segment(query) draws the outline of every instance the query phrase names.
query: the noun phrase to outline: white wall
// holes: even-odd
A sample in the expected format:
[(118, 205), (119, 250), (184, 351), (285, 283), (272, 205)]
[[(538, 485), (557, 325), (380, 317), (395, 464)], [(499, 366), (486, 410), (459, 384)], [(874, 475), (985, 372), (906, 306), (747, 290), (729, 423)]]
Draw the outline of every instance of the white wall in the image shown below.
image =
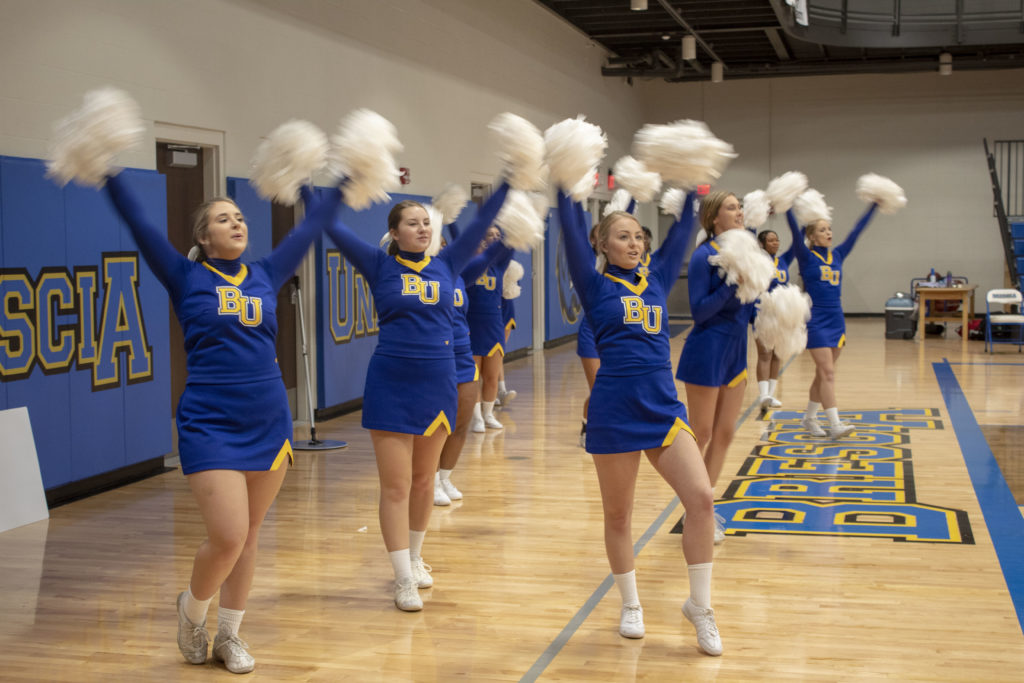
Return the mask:
[[(865, 207), (853, 195), (857, 176), (873, 171), (892, 178), (905, 189), (910, 204), (896, 216), (878, 216), (856, 246), (844, 275), (844, 304), (847, 312), (881, 312), (886, 299), (896, 290), (906, 290), (911, 277), (926, 275), (931, 267), (967, 276), (980, 292), (1004, 285), (1004, 256), (992, 207), (992, 192), (981, 139), (1024, 139), (1024, 69), (986, 72), (956, 72), (947, 78), (932, 74), (835, 76), (681, 84), (647, 81), (635, 86), (649, 121), (661, 122), (684, 118), (704, 119), (718, 136), (732, 143), (740, 156), (728, 169), (719, 185), (740, 194), (765, 186), (772, 177), (788, 170), (803, 170), (834, 208), (835, 238), (841, 242)], [(786, 248), (790, 242), (784, 218), (771, 219)], [(978, 306), (984, 311), (983, 294), (977, 297)]]

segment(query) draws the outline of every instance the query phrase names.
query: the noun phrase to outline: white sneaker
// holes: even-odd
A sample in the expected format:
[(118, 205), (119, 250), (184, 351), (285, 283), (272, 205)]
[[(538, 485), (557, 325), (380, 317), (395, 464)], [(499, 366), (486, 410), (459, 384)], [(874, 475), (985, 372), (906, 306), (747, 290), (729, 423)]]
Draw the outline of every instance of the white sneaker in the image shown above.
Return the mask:
[(435, 478), (434, 497), (434, 506), (447, 506), (451, 505), (451, 499), (444, 488), (441, 480)]
[(627, 638), (636, 639), (644, 637), (645, 633), (645, 629), (643, 621), (643, 612), (640, 605), (626, 605), (621, 608), (620, 627), (620, 635)]
[(806, 418), (806, 417), (801, 420), (801, 425), (811, 436), (818, 437), (823, 437), (827, 436), (827, 432), (823, 428), (820, 423), (816, 418)]
[(762, 412), (767, 411), (772, 405), (772, 397), (767, 395), (763, 395), (758, 398), (759, 403), (759, 407)]
[(517, 396), (517, 392), (514, 390), (509, 390), (503, 391), (499, 389), (497, 396), (497, 400), (502, 407), (507, 407), (510, 402)]
[(487, 429), (494, 429), (496, 430), (504, 428), (502, 423), (501, 423), (492, 415), (485, 416), (483, 419), (484, 424)]
[(579, 447), (586, 449), (586, 422), (581, 423), (581, 428), (579, 438)]
[(682, 607), (683, 615), (695, 626), (699, 648), (707, 654), (714, 656), (720, 656), (723, 650), (721, 640), (714, 617), (714, 611), (710, 608), (701, 608), (697, 606), (688, 598)]
[(441, 485), (445, 493), (450, 501), (457, 501), (463, 499), (463, 495), (459, 489), (452, 483), (450, 479), (441, 479)]
[(186, 593), (182, 591), (177, 598), (178, 627), (177, 640), (179, 649), (187, 661), (192, 664), (204, 664), (208, 654), (209, 636), (205, 628), (205, 621), (201, 624), (195, 624), (189, 620), (185, 613), (183, 605)]
[(847, 436), (857, 429), (855, 426), (848, 423), (840, 422), (834, 425), (829, 425), (828, 432), (829, 439), (835, 440)]
[(717, 513), (714, 513), (714, 539), (713, 541), (714, 545), (719, 545), (723, 543), (725, 539), (725, 519)]
[(224, 663), (229, 672), (240, 674), (253, 671), (255, 664), (254, 658), (247, 651), (249, 646), (237, 635), (219, 631), (214, 639), (213, 652), (215, 659)]
[(418, 592), (417, 579), (414, 577), (410, 577), (402, 581), (396, 581), (395, 586), (395, 596), (394, 600), (397, 607), (401, 610), (409, 612), (422, 610), (423, 604)]
[(769, 396), (770, 402), (770, 408), (781, 408), (783, 404), (780, 400), (772, 396)]
[(474, 415), (471, 419), (470, 426), (470, 431), (476, 433), (485, 433), (486, 430), (484, 421), (482, 417), (478, 417)]
[(432, 567), (424, 562), (422, 558), (411, 559), (412, 574), (418, 588), (429, 588), (433, 586), (433, 580), (431, 575)]

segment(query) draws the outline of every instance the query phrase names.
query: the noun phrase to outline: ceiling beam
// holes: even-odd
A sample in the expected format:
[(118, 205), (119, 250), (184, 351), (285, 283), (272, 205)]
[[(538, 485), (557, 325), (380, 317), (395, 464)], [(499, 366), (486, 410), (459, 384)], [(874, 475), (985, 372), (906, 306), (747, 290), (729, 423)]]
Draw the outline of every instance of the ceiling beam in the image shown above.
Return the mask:
[[(658, 0), (659, 3), (668, 14), (681, 26), (692, 35), (693, 35), (697, 42), (715, 61), (723, 62), (714, 51), (693, 29), (683, 18), (675, 8), (666, 0)], [(693, 66), (702, 70), (696, 60), (688, 60)]]
[(791, 59), (787, 49), (779, 34), (778, 29), (772, 28), (768, 28), (764, 32), (780, 60), (787, 61)]

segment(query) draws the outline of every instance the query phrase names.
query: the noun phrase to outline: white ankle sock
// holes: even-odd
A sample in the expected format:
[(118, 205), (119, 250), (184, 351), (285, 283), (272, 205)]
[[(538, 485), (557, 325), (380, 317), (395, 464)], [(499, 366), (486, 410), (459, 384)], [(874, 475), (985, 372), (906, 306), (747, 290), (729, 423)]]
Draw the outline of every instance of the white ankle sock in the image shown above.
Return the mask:
[(825, 410), (828, 421), (831, 426), (835, 426), (839, 424), (838, 407), (833, 407)]
[(619, 590), (623, 606), (640, 606), (637, 588), (635, 570), (631, 570), (630, 572), (612, 575)]
[(768, 382), (768, 395), (774, 397), (776, 393), (777, 389), (778, 381), (777, 379), (769, 379)]
[(474, 407), (473, 414), (473, 420), (482, 420), (482, 414), (481, 403), (477, 402)]
[(697, 564), (691, 564), (687, 566), (690, 586), (690, 598), (693, 603), (699, 607), (704, 608), (710, 608), (710, 596), (712, 569), (712, 562)]
[(233, 610), (222, 606), (218, 608), (218, 631), (224, 633), (231, 635), (237, 635), (245, 612), (245, 610)]
[(400, 582), (404, 579), (412, 579), (412, 574), (409, 548), (389, 552), (389, 558), (393, 567), (396, 582)]
[(495, 401), (483, 401), (481, 403), (482, 415), (485, 419), (493, 415), (493, 409)]
[(411, 558), (420, 558), (426, 530), (420, 531), (410, 530), (409, 534), (410, 538), (410, 544), (409, 553)]
[(212, 597), (205, 600), (199, 600), (193, 595), (190, 586), (185, 595), (183, 609), (187, 618), (194, 624), (201, 625), (205, 622)]
[(766, 379), (765, 381), (758, 381), (759, 396), (763, 396), (762, 397), (770, 395), (769, 390), (769, 383)]
[(448, 480), (453, 470), (451, 469), (440, 469), (438, 470), (440, 480)]
[(506, 385), (504, 380), (500, 380), (498, 383), (498, 391), (501, 392), (506, 392)]
[(820, 403), (813, 401), (809, 401), (807, 407), (805, 414), (805, 419), (816, 419), (818, 411), (822, 408)]

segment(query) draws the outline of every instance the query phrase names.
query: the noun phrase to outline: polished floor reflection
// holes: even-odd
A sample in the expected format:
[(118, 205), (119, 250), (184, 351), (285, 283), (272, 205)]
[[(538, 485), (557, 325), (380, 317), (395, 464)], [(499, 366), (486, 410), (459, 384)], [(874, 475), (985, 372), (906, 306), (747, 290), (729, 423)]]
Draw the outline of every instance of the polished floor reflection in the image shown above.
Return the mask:
[[(471, 436), (453, 478), (466, 499), (434, 511), (423, 551), (436, 579), (420, 613), (401, 613), (392, 604), (390, 573), (377, 519), (378, 474), (358, 413), (318, 424), (318, 436), (349, 441), (345, 451), (301, 452), (265, 525), (256, 582), (241, 631), (258, 663), (251, 679), (278, 681), (759, 680), (1019, 680), (1024, 661), (1019, 582), (1024, 573), (1013, 548), (1024, 548), (1024, 523), (1016, 506), (1002, 506), (993, 486), (1006, 485), (991, 456), (1018, 486), (1022, 459), (1019, 436), (1024, 419), (1024, 360), (1010, 346), (985, 355), (980, 341), (963, 348), (958, 337), (917, 341), (885, 340), (881, 320), (852, 320), (838, 370), (839, 406), (862, 427), (842, 448), (807, 440), (793, 426), (814, 370), (806, 353), (787, 365), (780, 385), (784, 408), (762, 418), (746, 409), (716, 492), (732, 523), (728, 538), (715, 553), (713, 599), (726, 652), (719, 659), (702, 655), (679, 609), (689, 590), (676, 527), (682, 508), (646, 462), (641, 468), (633, 520), (639, 588), (648, 634), (635, 642), (617, 635), (619, 603), (604, 554), (600, 497), (591, 459), (577, 444), (585, 382), (571, 344), (507, 364), (506, 378), (519, 397), (498, 414), (506, 429)], [(203, 527), (182, 475), (172, 472), (52, 510), (50, 520), (0, 534), (0, 679), (22, 681), (221, 680), (230, 675), (219, 665), (190, 666), (181, 659), (175, 644), (174, 598), (184, 586)], [(754, 404), (756, 386), (747, 386), (746, 406)], [(677, 354), (685, 334), (672, 341)]]

